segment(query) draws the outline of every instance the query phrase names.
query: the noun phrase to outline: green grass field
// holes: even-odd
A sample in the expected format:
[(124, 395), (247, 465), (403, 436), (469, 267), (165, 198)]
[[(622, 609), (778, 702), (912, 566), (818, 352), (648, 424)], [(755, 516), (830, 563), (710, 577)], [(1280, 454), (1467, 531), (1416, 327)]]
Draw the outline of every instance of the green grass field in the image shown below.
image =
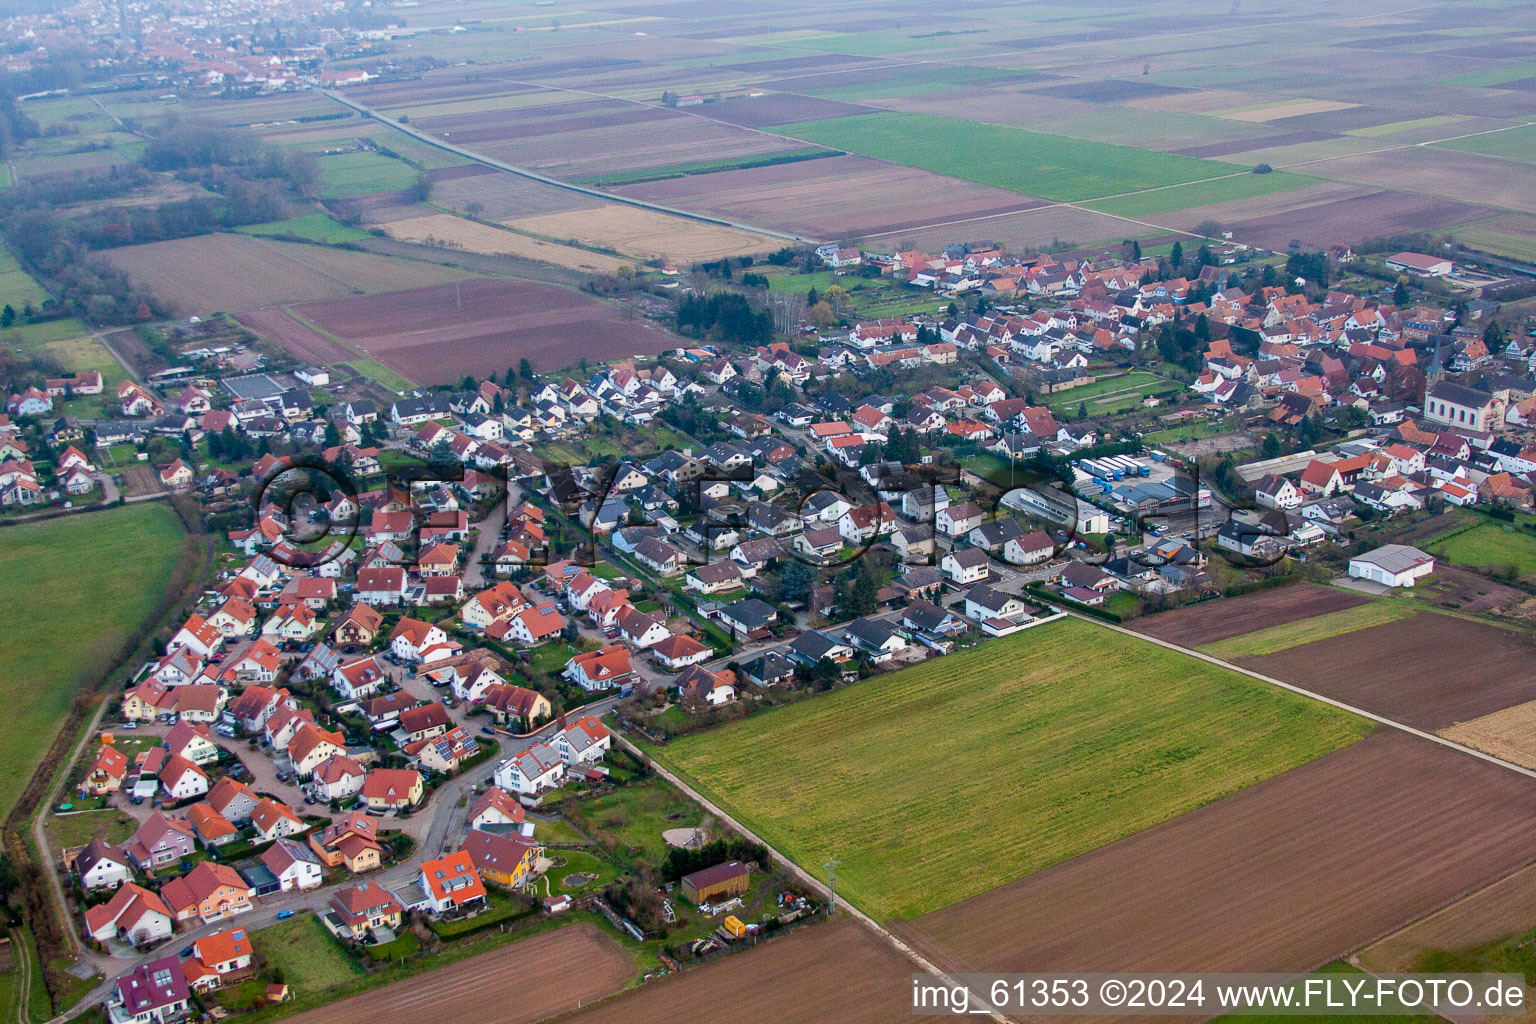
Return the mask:
[(1079, 201), (1233, 174), (1233, 167), (1223, 163), (933, 115), (895, 112), (853, 116), (777, 127), (775, 132), (894, 162), (1059, 201)]
[(1498, 255), (1520, 259), (1536, 261), (1536, 235), (1508, 229), (1506, 217), (1493, 217), (1450, 229), (1452, 236), (1462, 244)]
[(1366, 721), (1100, 626), (1068, 619), (676, 741), (656, 755), (801, 866), (825, 878), (824, 863), (836, 856), (839, 891), (878, 919), (919, 916), (1114, 841), (1353, 742), (1370, 730)]
[(1416, 609), (1405, 604), (1378, 601), (1258, 630), (1202, 646), (1202, 652), (1227, 661), (1243, 657), (1259, 657), (1302, 645), (1391, 622), (1414, 614)]
[(1305, 175), (1282, 171), (1275, 171), (1268, 174), (1241, 173), (1221, 179), (1158, 189), (1133, 195), (1096, 201), (1084, 204), (1087, 208), (1115, 216), (1142, 218), (1225, 201), (1257, 197), (1319, 183), (1321, 179)]
[(1438, 143), (1437, 147), (1481, 154), (1536, 164), (1536, 125), (1526, 125), (1505, 130), (1480, 134)]
[(403, 189), (410, 187), (416, 179), (416, 170), (404, 162), (369, 151), (320, 156), (317, 195), (323, 199)]
[(255, 949), (267, 959), (269, 965), (282, 969), (286, 982), (298, 992), (307, 995), (351, 981), (360, 972), (314, 915), (306, 914), (253, 932), (252, 939)]
[(1472, 72), (1454, 76), (1443, 80), (1448, 84), (1470, 87), (1486, 87), (1495, 86), (1530, 77), (1536, 77), (1536, 63), (1528, 63), (1508, 68), (1479, 72)]
[(925, 95), (945, 92), (965, 86), (1001, 79), (1019, 79), (1021, 72), (997, 68), (956, 65), (935, 65), (925, 69), (922, 75), (909, 74), (910, 69), (895, 69), (888, 80), (837, 86), (829, 86), (804, 90), (808, 94), (830, 99), (854, 102), (875, 98), (886, 97)]
[(1478, 568), (1502, 569), (1507, 566), (1514, 566), (1520, 577), (1536, 572), (1536, 535), (1489, 522), (1439, 541), (1432, 539), (1424, 545), (1424, 549), (1437, 557), (1457, 564)]
[(1350, 130), (1343, 133), (1357, 137), (1374, 138), (1427, 128), (1438, 127), (1467, 120), (1470, 115), (1436, 115)]
[(327, 244), (364, 239), (370, 237), (366, 231), (339, 223), (323, 213), (314, 213), (286, 220), (246, 226), (234, 229), (240, 233), (255, 235), (278, 235), (296, 237)]
[[(639, 857), (654, 865), (664, 861), (668, 850), (661, 833), (670, 828), (696, 827), (702, 820), (702, 809), (665, 780), (655, 776), (621, 787), (603, 796), (575, 801), (570, 806), (571, 819), (588, 834), (623, 857)], [(536, 826), (536, 834), (545, 839), (542, 823)]]
[(0, 531), (0, 620), (9, 625), (0, 635), (0, 695), (11, 709), (0, 729), (0, 814), (8, 813), (38, 761), (55, 736), (82, 676), (99, 674), (120, 649), (125, 639), (156, 607), (170, 582), (184, 534), (172, 510), (158, 502), (11, 526)]
[(840, 155), (837, 151), (818, 147), (805, 147), (782, 152), (771, 153), (752, 157), (730, 158), (607, 174), (570, 178), (571, 183), (607, 188), (675, 178), (791, 163)]
[(9, 249), (0, 245), (0, 306), (10, 305), (19, 316), (28, 302), (39, 308), (50, 295), (32, 277), (23, 270)]
[(1138, 371), (1097, 380), (1091, 383), (1050, 395), (1045, 402), (1053, 411), (1074, 415), (1079, 406), (1086, 404), (1090, 415), (1115, 411), (1122, 405), (1139, 405), (1142, 398), (1148, 395), (1161, 395), (1181, 390), (1182, 385), (1149, 372)]

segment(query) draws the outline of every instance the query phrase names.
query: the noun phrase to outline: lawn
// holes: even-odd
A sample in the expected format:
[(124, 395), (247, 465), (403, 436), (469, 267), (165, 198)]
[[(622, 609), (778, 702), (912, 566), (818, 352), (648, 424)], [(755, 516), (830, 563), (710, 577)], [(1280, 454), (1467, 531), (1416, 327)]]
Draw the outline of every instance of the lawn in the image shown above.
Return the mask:
[(301, 238), (326, 244), (360, 240), (370, 237), (366, 231), (339, 223), (323, 213), (314, 213), (286, 220), (245, 226), (235, 229), (241, 233), (255, 235), (275, 235)]
[[(52, 1012), (48, 991), (44, 981), (43, 966), (38, 956), (34, 940), (27, 930), (15, 929), (10, 932), (13, 942), (14, 967), (11, 971), (0, 975), (0, 1005), (4, 1006), (9, 1020), (27, 1020), (40, 1021), (48, 1019)], [(21, 960), (24, 956), (30, 963), (29, 987), (24, 1007), (20, 992)]]
[(665, 859), (668, 848), (661, 837), (665, 829), (695, 827), (701, 822), (703, 813), (700, 807), (664, 780), (654, 775), (597, 797), (571, 801), (567, 813), (574, 823), (604, 846), (614, 850), (619, 856), (639, 858), (657, 866)]
[(1216, 180), (1157, 189), (1132, 195), (1110, 198), (1084, 204), (1087, 208), (1111, 215), (1132, 218), (1148, 217), (1215, 203), (1256, 197), (1320, 183), (1321, 179), (1306, 175), (1283, 171), (1274, 171), (1268, 174), (1240, 173)]
[(1104, 627), (1073, 619), (1060, 621), (679, 740), (655, 753), (770, 844), (815, 875), (835, 856), (839, 893), (879, 919), (917, 917), (1119, 839), (1347, 745), (1370, 731), (1367, 721)]
[(351, 981), (360, 971), (314, 915), (307, 914), (258, 930), (252, 936), (255, 949), (266, 958), (270, 966), (282, 969), (285, 983), (302, 995), (307, 995)]
[(1059, 201), (1081, 201), (1157, 187), (1234, 174), (1230, 164), (940, 116), (889, 112), (786, 125), (775, 129), (778, 133), (894, 162)]
[(0, 620), (10, 625), (0, 636), (0, 695), (12, 708), (0, 730), (0, 814), (7, 813), (59, 728), (77, 687), (100, 678), (132, 632), (156, 609), (171, 581), (184, 534), (172, 510), (160, 503), (147, 503), (8, 527), (0, 532)]
[(319, 157), (319, 179), (317, 193), (320, 199), (331, 199), (346, 196), (404, 189), (410, 187), (416, 179), (417, 171), (404, 162), (370, 151), (361, 151)]
[(533, 674), (559, 674), (569, 660), (579, 652), (574, 646), (560, 641), (552, 641), (532, 649), (530, 668)]
[(1121, 399), (1134, 398), (1138, 404), (1142, 396), (1180, 391), (1183, 385), (1149, 372), (1137, 371), (1098, 379), (1091, 383), (1053, 394), (1046, 399), (1046, 404), (1055, 412), (1065, 412), (1074, 415), (1080, 404), (1087, 404), (1091, 416), (1099, 404), (1110, 405)]
[(121, 844), (138, 829), (138, 822), (118, 809), (109, 807), (98, 810), (62, 815), (49, 814), (44, 827), (61, 850), (85, 845), (99, 835), (111, 843)]
[(1244, 657), (1259, 657), (1317, 641), (1369, 628), (1407, 617), (1417, 611), (1411, 605), (1377, 601), (1371, 603), (1265, 628), (1202, 646), (1201, 652), (1227, 661)]
[(1430, 553), (1453, 563), (1478, 568), (1498, 570), (1513, 566), (1520, 578), (1536, 572), (1536, 534), (1501, 524), (1487, 522), (1441, 540), (1431, 539), (1424, 547)]
[(1435, 144), (1439, 147), (1452, 149), (1532, 163), (1536, 163), (1536, 125), (1526, 125), (1510, 129), (1465, 137)]
[[(562, 866), (550, 868), (533, 890), (535, 895), (542, 897), (566, 894), (575, 897), (595, 893), (610, 884), (619, 874), (619, 869), (612, 863), (586, 851), (569, 849), (546, 850), (546, 855), (551, 858), (561, 858), (565, 861)], [(567, 885), (564, 880), (574, 875), (591, 876), (585, 883)]]
[(1142, 439), (1146, 444), (1168, 444), (1214, 436), (1229, 432), (1234, 428), (1224, 420), (1203, 420), (1199, 421), (1189, 421), (1179, 425), (1162, 429), (1145, 434)]

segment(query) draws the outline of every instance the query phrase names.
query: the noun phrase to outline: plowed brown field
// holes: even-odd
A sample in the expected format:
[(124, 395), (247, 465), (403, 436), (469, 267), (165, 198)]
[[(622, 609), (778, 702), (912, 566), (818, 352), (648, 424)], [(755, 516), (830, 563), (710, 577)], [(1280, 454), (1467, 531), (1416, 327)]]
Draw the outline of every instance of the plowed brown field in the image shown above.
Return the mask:
[(294, 312), (421, 384), (444, 384), (471, 373), (482, 378), (516, 366), (521, 358), (528, 358), (536, 369), (549, 370), (573, 365), (584, 358), (594, 361), (661, 352), (683, 343), (680, 338), (640, 318), (624, 320), (617, 306), (568, 288), (501, 279), (465, 280), (460, 288), (450, 284), (295, 306)]
[(1364, 596), (1337, 588), (1297, 584), (1134, 619), (1131, 628), (1151, 636), (1187, 647), (1195, 647), (1266, 628), (1356, 606), (1370, 600)]
[(910, 922), (896, 923), (895, 930), (944, 967), (974, 971), (1305, 971), (1322, 965), (1536, 859), (1536, 781), (1396, 730), (1383, 730), (1359, 743), (1099, 850)]
[(1238, 664), (1420, 729), (1441, 729), (1536, 699), (1536, 648), (1521, 633), (1445, 615), (1421, 613), (1406, 619), (1299, 646), (1267, 656), (1238, 659)]
[(636, 973), (632, 962), (613, 940), (590, 924), (580, 923), (518, 941), (487, 953), (292, 1017), (295, 1024), (441, 1024), (447, 1013), (508, 1024), (530, 1024), (618, 991)]
[(786, 1024), (885, 1024), (910, 1018), (910, 976), (919, 968), (860, 924), (844, 919), (800, 930), (699, 969), (657, 981), (567, 1019), (572, 1024), (715, 1024), (730, 1018)]

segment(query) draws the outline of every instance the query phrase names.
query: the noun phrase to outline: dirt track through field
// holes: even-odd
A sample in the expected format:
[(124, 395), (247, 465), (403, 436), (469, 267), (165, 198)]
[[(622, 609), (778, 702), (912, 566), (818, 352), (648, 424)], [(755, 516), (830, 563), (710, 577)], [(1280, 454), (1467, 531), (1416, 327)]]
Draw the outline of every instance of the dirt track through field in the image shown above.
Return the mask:
[(1340, 589), (1303, 584), (1292, 585), (1134, 619), (1131, 626), (1134, 630), (1181, 646), (1196, 647), (1263, 629), (1365, 604), (1369, 599), (1359, 594)]
[(293, 1024), (442, 1024), (449, 1017), (490, 1020), (500, 1024), (530, 1024), (618, 991), (635, 974), (632, 962), (611, 938), (584, 921), (515, 942), (490, 952), (292, 1017)]
[(1395, 730), (1383, 730), (1347, 748), (1139, 834), (892, 929), (945, 968), (975, 971), (1104, 970), (1182, 971), (1238, 970), (1300, 972), (1319, 966), (1536, 859), (1536, 781)]

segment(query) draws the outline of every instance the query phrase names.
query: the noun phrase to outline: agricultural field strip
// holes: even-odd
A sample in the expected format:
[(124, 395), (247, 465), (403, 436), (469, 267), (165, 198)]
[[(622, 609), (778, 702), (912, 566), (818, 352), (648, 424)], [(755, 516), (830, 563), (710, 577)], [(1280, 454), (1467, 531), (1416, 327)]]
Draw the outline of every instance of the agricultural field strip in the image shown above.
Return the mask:
[(1499, 766), (1529, 778), (1536, 779), (1536, 770), (1529, 769), (1447, 738), (1431, 731), (1423, 730), (1308, 689), (1223, 660), (1199, 650), (1184, 647), (1148, 634), (1137, 633), (1122, 626), (1104, 622), (1074, 613), (1069, 613), (1086, 621), (1152, 642), (1168, 649), (1189, 655), (1217, 666), (1231, 670), (1365, 718), (1377, 723), (1435, 743)]
[[(1435, 147), (1464, 139), (1500, 133), (1536, 125), (1536, 121), (1526, 121), (1493, 129), (1413, 143), (1406, 143), (1363, 151), (1348, 155), (1352, 157), (1362, 157), (1418, 148)], [(1277, 165), (1277, 169), (1290, 169), (1344, 159), (1337, 155), (1333, 155)], [(1509, 158), (1493, 156), (1496, 160)]]
[[(450, 145), (410, 125), (399, 124), (385, 115), (358, 102), (327, 92), (335, 100), (427, 144), (437, 146), (496, 169), (596, 197), (697, 220), (724, 225), (788, 240), (800, 240), (790, 235), (746, 223), (708, 216), (624, 196), (593, 187), (579, 185), (542, 175), (477, 153), (472, 150)], [(1046, 210), (1056, 207), (1068, 207), (1096, 213), (1087, 204), (1172, 189), (1240, 176), (1252, 172), (1239, 170), (1229, 174), (1108, 194), (1087, 199), (1043, 204), (1034, 210)], [(1111, 215), (1124, 222), (1155, 230), (1180, 234), (1193, 238), (1203, 237), (1194, 232), (1131, 216)], [(655, 106), (637, 100), (594, 91), (545, 86), (556, 91), (607, 99), (619, 100), (641, 106)], [(991, 214), (976, 218), (963, 218), (926, 225), (916, 229), (906, 228), (904, 233), (958, 225), (1005, 215)], [(808, 141), (765, 129), (738, 126), (744, 130), (773, 137), (783, 141), (806, 145)], [(685, 110), (685, 114), (717, 123), (706, 115)], [(1414, 144), (1422, 146), (1450, 140), (1446, 139)], [(1393, 146), (1376, 152), (1401, 149), (1409, 146)], [(918, 61), (912, 65), (946, 62)]]
[(721, 219), (628, 197), (585, 186), (576, 185), (510, 164), (467, 149), (449, 144), (408, 124), (402, 124), (371, 108), (329, 90), (321, 90), (324, 94), (344, 105), (428, 144), (465, 157), (483, 165), (532, 180), (615, 202), (706, 223), (712, 223), (752, 232), (783, 241), (803, 241), (793, 235), (749, 224)]
[(1200, 646), (1199, 650), (1218, 658), (1256, 657), (1278, 652), (1319, 640), (1359, 631), (1408, 617), (1418, 611), (1411, 604), (1377, 600), (1371, 603), (1268, 627)]

